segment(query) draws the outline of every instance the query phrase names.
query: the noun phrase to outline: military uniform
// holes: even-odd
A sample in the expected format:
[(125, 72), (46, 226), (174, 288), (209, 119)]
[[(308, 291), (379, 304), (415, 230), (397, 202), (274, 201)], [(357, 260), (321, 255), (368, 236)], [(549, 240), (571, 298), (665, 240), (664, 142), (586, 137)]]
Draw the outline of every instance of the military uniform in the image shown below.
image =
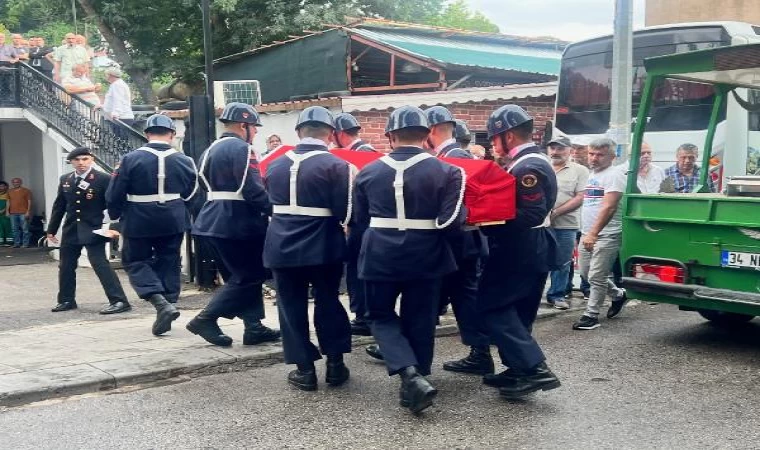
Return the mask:
[[(556, 176), (547, 157), (532, 142), (510, 149), (508, 170), (516, 179), (516, 218), (502, 225), (482, 227), (483, 232), (488, 236), (489, 257), (481, 276), (477, 297), (477, 305), (486, 325), (492, 342), (497, 346), (503, 363), (509, 370), (497, 375), (485, 376), (485, 382), (502, 388), (501, 395), (514, 398), (539, 389), (547, 390), (559, 386), (559, 382), (544, 364), (545, 357), (540, 347), (531, 334), (548, 274), (556, 265), (555, 249), (556, 243), (548, 218), (555, 201), (557, 192)], [(515, 105), (508, 105), (492, 114), (489, 124), (497, 131), (522, 125), (533, 119)], [(492, 133), (492, 138), (501, 139), (500, 133)]]
[(65, 214), (66, 218), (63, 224), (60, 252), (58, 305), (70, 304), (75, 308), (76, 272), (77, 264), (83, 248), (87, 249), (87, 256), (112, 306), (122, 301), (121, 311), (129, 309), (129, 304), (120, 282), (109, 262), (105, 252), (105, 245), (109, 239), (92, 232), (102, 228), (106, 206), (105, 196), (110, 176), (91, 167), (82, 177), (73, 172), (62, 176), (59, 182), (58, 193), (53, 205), (47, 230), (47, 234), (55, 235), (58, 231)]
[[(233, 339), (223, 336), (215, 321), (221, 316), (230, 319), (241, 317), (247, 325), (243, 343), (250, 344), (263, 342), (256, 338), (254, 328), (261, 328), (260, 321), (265, 317), (262, 288), (266, 275), (262, 260), (263, 245), (271, 207), (258, 170), (258, 163), (247, 142), (234, 133), (226, 132), (205, 151), (201, 158), (199, 175), (207, 192), (207, 201), (197, 216), (193, 228), (193, 234), (205, 238), (214, 248), (223, 265), (230, 273), (221, 289), (216, 292), (207, 306), (188, 326), (191, 331), (218, 345), (230, 345)], [(229, 104), (222, 115), (222, 120), (237, 123), (249, 123), (258, 126), (258, 114), (250, 105)], [(269, 340), (276, 339), (280, 335), (273, 335)], [(247, 112), (247, 117), (242, 117)]]
[[(341, 384), (348, 376), (347, 372), (331, 381), (330, 365), (332, 360), (343, 368), (342, 355), (351, 351), (351, 337), (348, 316), (338, 298), (346, 251), (344, 226), (350, 213), (350, 199), (351, 177), (348, 163), (330, 154), (325, 143), (317, 139), (305, 138), (293, 149), (268, 165), (265, 182), (273, 208), (273, 215), (266, 236), (264, 247), (264, 265), (271, 269), (276, 283), (285, 362), (298, 365), (298, 371), (290, 372), (289, 382), (304, 390), (316, 390), (316, 377), (312, 374), (314, 361), (321, 358), (320, 353), (328, 356), (328, 384)], [(298, 127), (311, 124), (333, 128), (333, 116), (323, 107), (311, 107), (301, 113)], [(309, 284), (314, 288), (314, 322), (320, 347), (319, 351), (310, 341), (308, 313), (308, 294)]]

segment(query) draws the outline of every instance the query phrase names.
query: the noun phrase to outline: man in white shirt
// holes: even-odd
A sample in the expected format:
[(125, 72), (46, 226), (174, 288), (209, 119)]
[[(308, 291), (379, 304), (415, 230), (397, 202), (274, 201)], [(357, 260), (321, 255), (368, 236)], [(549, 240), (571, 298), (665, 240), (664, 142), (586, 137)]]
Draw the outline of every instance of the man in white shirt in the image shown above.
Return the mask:
[(117, 68), (108, 68), (105, 73), (110, 86), (106, 94), (102, 107), (107, 119), (113, 123), (114, 132), (119, 135), (123, 135), (124, 131), (117, 120), (130, 127), (134, 124), (134, 114), (131, 108), (131, 93), (129, 87), (123, 79), (121, 70)]
[(610, 139), (602, 138), (591, 142), (588, 147), (588, 161), (591, 172), (583, 201), (581, 227), (582, 236), (579, 248), (579, 259), (581, 274), (592, 285), (586, 311), (573, 326), (573, 330), (592, 330), (600, 326), (598, 319), (600, 309), (609, 291), (614, 297), (607, 313), (607, 318), (613, 318), (619, 314), (627, 300), (624, 290), (617, 288), (609, 277), (610, 272), (619, 252), (622, 239), (622, 212), (620, 207), (621, 199), (626, 187), (626, 174), (622, 167), (612, 165), (615, 155), (616, 143)]
[(641, 193), (649, 194), (652, 193), (659, 193), (661, 184), (666, 177), (664, 169), (656, 165), (652, 164), (652, 148), (648, 143), (643, 142), (641, 147), (640, 158), (640, 162), (637, 180), (637, 185)]

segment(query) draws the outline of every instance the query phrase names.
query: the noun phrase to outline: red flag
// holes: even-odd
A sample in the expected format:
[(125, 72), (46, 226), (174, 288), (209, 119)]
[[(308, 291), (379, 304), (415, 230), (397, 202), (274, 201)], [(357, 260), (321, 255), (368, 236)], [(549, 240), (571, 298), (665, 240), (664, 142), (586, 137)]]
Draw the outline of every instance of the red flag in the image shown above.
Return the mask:
[(268, 165), (273, 161), (296, 147), (288, 145), (281, 145), (274, 150), (262, 157), (261, 161), (259, 161), (259, 169), (262, 176), (265, 176)]
[(464, 202), (468, 210), (467, 223), (471, 225), (500, 223), (516, 218), (516, 201), (515, 180), (513, 176), (509, 174), (492, 161), (456, 158), (441, 158), (446, 162), (462, 168), (467, 175)]

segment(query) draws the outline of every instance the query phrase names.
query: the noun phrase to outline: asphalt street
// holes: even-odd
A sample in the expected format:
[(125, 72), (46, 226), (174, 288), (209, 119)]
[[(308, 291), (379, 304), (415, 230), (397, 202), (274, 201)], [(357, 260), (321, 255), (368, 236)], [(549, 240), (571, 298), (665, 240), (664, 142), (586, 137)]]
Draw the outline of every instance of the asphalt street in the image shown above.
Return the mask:
[[(242, 372), (202, 377), (169, 385), (121, 393), (95, 394), (0, 411), (0, 447), (16, 449), (87, 448), (157, 449), (172, 448), (448, 448), (758, 448), (760, 442), (760, 319), (729, 331), (712, 326), (693, 313), (680, 312), (670, 305), (640, 305), (626, 309), (619, 318), (604, 322), (600, 330), (580, 332), (569, 329), (575, 317), (566, 315), (538, 322), (535, 331), (563, 385), (560, 389), (538, 394), (523, 402), (505, 402), (475, 377), (435, 370), (431, 380), (441, 390), (435, 406), (416, 418), (397, 406), (397, 379), (387, 377), (384, 367), (368, 358), (359, 348), (346, 359), (352, 371), (352, 380), (343, 388), (327, 388), (322, 384), (315, 394), (290, 389), (283, 380), (290, 367), (281, 364)], [(465, 353), (456, 336), (438, 339), (436, 365)]]

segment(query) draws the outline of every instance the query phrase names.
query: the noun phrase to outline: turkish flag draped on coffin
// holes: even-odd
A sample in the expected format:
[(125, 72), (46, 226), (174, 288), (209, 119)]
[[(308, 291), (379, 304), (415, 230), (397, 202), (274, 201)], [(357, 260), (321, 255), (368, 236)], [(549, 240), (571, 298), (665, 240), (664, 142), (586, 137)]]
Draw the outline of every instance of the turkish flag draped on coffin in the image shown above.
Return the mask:
[[(466, 183), (464, 199), (464, 203), (468, 210), (467, 223), (472, 225), (501, 223), (515, 218), (516, 212), (516, 201), (515, 180), (513, 176), (509, 174), (492, 161), (455, 158), (441, 158), (446, 162), (463, 169), (466, 175)], [(360, 170), (368, 164), (380, 158), (384, 154), (377, 152), (363, 152), (344, 149), (331, 149), (331, 153), (355, 166)], [(260, 172), (265, 176), (268, 164), (295, 147), (283, 145), (266, 155), (259, 163)]]

